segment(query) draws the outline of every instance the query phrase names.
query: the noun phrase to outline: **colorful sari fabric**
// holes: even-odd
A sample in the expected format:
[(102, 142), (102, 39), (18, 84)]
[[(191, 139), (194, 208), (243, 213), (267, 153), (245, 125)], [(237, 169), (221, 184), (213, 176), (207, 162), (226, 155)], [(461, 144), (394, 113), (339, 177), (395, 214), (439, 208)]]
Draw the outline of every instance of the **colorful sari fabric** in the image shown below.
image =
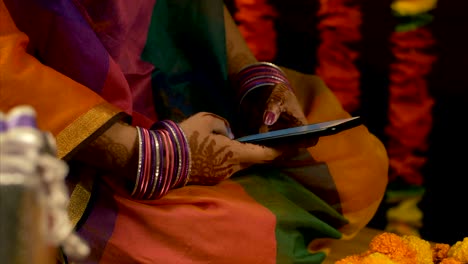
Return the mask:
[[(386, 152), (381, 143), (363, 126), (332, 136), (320, 139), (319, 143), (286, 163), (251, 168), (215, 186), (188, 186), (170, 191), (162, 200), (136, 201), (116, 192), (111, 176), (73, 162), (73, 153), (118, 120), (127, 120), (134, 125), (149, 127), (155, 120), (168, 118), (179, 121), (198, 111), (213, 112), (232, 120), (234, 104), (232, 92), (228, 85), (223, 22), (222, 1), (137, 1), (5, 0), (1, 3), (0, 38), (1, 91), (0, 110), (5, 111), (18, 104), (30, 104), (37, 110), (39, 128), (52, 132), (57, 139), (59, 157), (69, 161), (71, 171), (68, 180), (71, 189), (70, 214), (80, 235), (88, 241), (92, 251), (86, 263), (321, 263), (326, 256), (328, 239), (348, 239), (366, 225), (377, 209), (386, 187), (388, 163)], [(286, 69), (309, 121), (316, 122), (349, 116), (329, 90), (315, 77)]]

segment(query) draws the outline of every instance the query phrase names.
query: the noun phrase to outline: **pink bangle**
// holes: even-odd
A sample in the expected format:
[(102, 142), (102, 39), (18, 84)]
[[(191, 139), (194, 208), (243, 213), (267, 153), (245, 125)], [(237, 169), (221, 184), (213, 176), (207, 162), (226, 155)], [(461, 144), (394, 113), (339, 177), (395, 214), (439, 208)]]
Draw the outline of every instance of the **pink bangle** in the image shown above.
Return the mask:
[(169, 134), (169, 138), (173, 144), (174, 156), (174, 166), (175, 166), (173, 174), (175, 177), (172, 184), (171, 184), (170, 188), (176, 188), (180, 187), (185, 186), (189, 178), (191, 168), (191, 164), (190, 149), (188, 141), (184, 133), (178, 124), (170, 120), (164, 120), (155, 123), (151, 128), (159, 132), (161, 130), (167, 131)]
[(138, 165), (136, 178), (135, 180), (135, 184), (132, 192), (131, 195), (133, 198), (136, 194), (136, 192), (139, 187), (140, 184), (139, 184), (142, 177), (142, 169), (144, 161), (143, 159), (143, 155), (144, 147), (143, 142), (141, 129), (138, 127), (136, 127), (137, 131), (138, 143)]
[(150, 130), (136, 126), (138, 138), (138, 168), (134, 186), (130, 196), (136, 199), (152, 199), (159, 198), (166, 194), (170, 189), (183, 186), (187, 183), (190, 170), (190, 151), (188, 143), (184, 133), (176, 123), (168, 120), (158, 122), (158, 129), (154, 130)]
[(149, 168), (148, 164), (150, 161), (150, 156), (148, 152), (150, 152), (150, 148), (148, 139), (147, 134), (146, 135), (147, 130), (143, 128), (139, 128), (141, 139), (142, 144), (141, 145), (141, 160), (140, 158), (141, 167), (139, 175), (139, 179), (136, 183), (136, 191), (132, 196), (137, 199), (141, 199), (144, 194), (145, 188), (145, 186), (148, 180), (148, 168)]
[(166, 131), (161, 130), (160, 133), (164, 143), (164, 157), (163, 161), (164, 167), (164, 172), (162, 175), (163, 179), (162, 184), (158, 198), (162, 197), (166, 192), (171, 181), (171, 173), (170, 175), (171, 168), (170, 159), (171, 151), (169, 147), (170, 143), (168, 136)]
[(165, 146), (164, 141), (162, 137), (162, 135), (159, 131), (155, 131), (155, 135), (156, 135), (160, 146), (158, 150), (159, 156), (159, 179), (158, 179), (154, 194), (153, 194), (152, 198), (157, 198), (161, 197), (160, 193), (164, 185), (164, 182), (166, 177), (164, 171), (164, 155), (165, 149), (164, 151)]
[(142, 131), (144, 135), (145, 153), (144, 173), (143, 175), (144, 177), (142, 182), (140, 191), (139, 198), (144, 198), (144, 196), (147, 190), (151, 175), (151, 166), (150, 166), (152, 162), (151, 151), (151, 144), (150, 140), (149, 131), (146, 129), (142, 129)]

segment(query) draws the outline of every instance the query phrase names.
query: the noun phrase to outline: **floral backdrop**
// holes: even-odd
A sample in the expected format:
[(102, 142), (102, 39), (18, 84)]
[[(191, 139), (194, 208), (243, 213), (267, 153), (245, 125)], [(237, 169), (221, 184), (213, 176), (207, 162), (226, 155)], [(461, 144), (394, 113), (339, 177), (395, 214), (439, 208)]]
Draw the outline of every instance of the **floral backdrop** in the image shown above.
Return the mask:
[(454, 242), (468, 236), (468, 221), (464, 213), (468, 208), (468, 198), (463, 193), (463, 178), (468, 176), (464, 169), (464, 154), (456, 154), (458, 149), (467, 150), (466, 134), (460, 130), (462, 120), (468, 120), (466, 113), (468, 82), (463, 76), (462, 69), (468, 70), (467, 40), (463, 40), (463, 32), (468, 30), (468, 22), (464, 15), (468, 10), (468, 1), (446, 0), (287, 0), (225, 0), (249, 46), (259, 60), (272, 62), (321, 77), (351, 114), (362, 116), (370, 130), (385, 142), (390, 160), (389, 184), (385, 200), (370, 226), (403, 234), (415, 234), (434, 241)]

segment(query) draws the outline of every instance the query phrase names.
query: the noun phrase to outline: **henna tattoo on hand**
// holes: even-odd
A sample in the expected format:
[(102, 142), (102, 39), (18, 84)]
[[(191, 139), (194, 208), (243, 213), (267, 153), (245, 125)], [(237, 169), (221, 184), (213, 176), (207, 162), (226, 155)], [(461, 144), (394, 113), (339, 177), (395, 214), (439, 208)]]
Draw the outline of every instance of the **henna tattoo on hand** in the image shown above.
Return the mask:
[(208, 135), (199, 143), (200, 132), (196, 131), (189, 137), (189, 144), (191, 149), (192, 167), (190, 178), (190, 183), (194, 184), (213, 185), (218, 183), (232, 174), (234, 170), (233, 164), (226, 162), (235, 155), (232, 151), (228, 150), (228, 146), (223, 146), (219, 148), (215, 148), (217, 142)]
[(282, 106), (282, 104), (283, 106), (287, 97), (288, 99), (289, 88), (284, 84), (277, 84), (273, 90), (268, 100), (268, 103), (274, 102), (277, 103)]

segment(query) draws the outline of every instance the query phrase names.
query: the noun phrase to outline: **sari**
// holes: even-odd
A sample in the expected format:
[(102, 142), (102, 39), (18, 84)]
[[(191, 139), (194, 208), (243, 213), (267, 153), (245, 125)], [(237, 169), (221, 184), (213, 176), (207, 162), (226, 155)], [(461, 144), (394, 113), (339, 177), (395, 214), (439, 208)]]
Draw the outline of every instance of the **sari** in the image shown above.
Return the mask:
[[(1, 90), (0, 111), (6, 111), (19, 104), (31, 105), (37, 112), (39, 129), (52, 132), (56, 139), (59, 158), (66, 160), (71, 168), (67, 183), (70, 189), (69, 215), (78, 232), (91, 246), (91, 254), (83, 263), (321, 263), (329, 252), (327, 246), (330, 239), (350, 239), (369, 222), (381, 202), (387, 182), (388, 157), (382, 143), (362, 125), (338, 134), (321, 138), (317, 145), (280, 166), (254, 166), (214, 186), (187, 186), (169, 191), (167, 195), (157, 200), (137, 201), (115, 191), (112, 185), (112, 175), (73, 161), (73, 154), (98, 136), (115, 122), (124, 121), (148, 129), (156, 120), (169, 119), (180, 121), (197, 112), (203, 111), (212, 112), (233, 121), (236, 102), (228, 81), (222, 2), (205, 0), (137, 0), (133, 1), (115, 0), (5, 0), (1, 2), (0, 39)], [(330, 90), (316, 77), (286, 69), (310, 123), (349, 117)]]

